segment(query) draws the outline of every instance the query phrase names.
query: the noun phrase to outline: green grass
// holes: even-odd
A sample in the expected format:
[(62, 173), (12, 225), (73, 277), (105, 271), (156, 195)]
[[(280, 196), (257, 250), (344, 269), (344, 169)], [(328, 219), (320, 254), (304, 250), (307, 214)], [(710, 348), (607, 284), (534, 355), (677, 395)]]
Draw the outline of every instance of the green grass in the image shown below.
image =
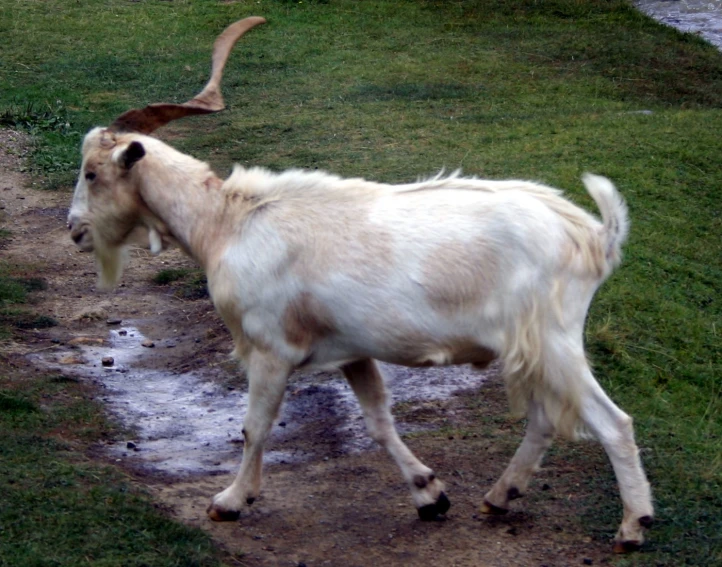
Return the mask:
[(16, 373), (0, 375), (0, 488), (3, 504), (0, 508), (0, 567), (40, 567), (80, 565), (156, 567), (196, 567), (221, 565), (210, 541), (200, 532), (172, 521), (160, 510), (155, 508), (133, 482), (113, 468), (92, 463), (85, 457), (82, 448), (89, 442), (116, 435), (113, 426), (105, 421), (98, 405), (90, 400), (90, 393), (78, 380), (62, 375), (34, 375), (26, 377)]
[[(228, 110), (222, 114), (179, 122), (157, 132), (182, 150), (209, 161), (222, 175), (236, 162), (278, 168), (306, 167), (394, 182), (461, 167), (469, 174), (534, 179), (564, 188), (575, 202), (592, 207), (578, 180), (585, 169), (612, 177), (628, 201), (633, 225), (623, 265), (600, 292), (590, 313), (586, 339), (597, 374), (606, 389), (635, 419), (639, 442), (655, 491), (659, 521), (643, 554), (613, 560), (620, 565), (722, 565), (722, 217), (722, 135), (722, 55), (698, 38), (658, 25), (617, 0), (461, 0), (453, 2), (418, 0), (230, 3), (211, 1), (0, 1), (0, 115), (32, 131), (36, 143), (30, 167), (52, 188), (70, 188), (78, 166), (80, 137), (90, 126), (106, 124), (129, 107), (160, 101), (183, 101), (193, 96), (207, 79), (210, 44), (228, 22), (249, 15), (263, 15), (270, 21), (240, 41), (227, 65), (224, 87)], [(620, 509), (612, 486), (594, 506), (598, 537), (610, 538)]]

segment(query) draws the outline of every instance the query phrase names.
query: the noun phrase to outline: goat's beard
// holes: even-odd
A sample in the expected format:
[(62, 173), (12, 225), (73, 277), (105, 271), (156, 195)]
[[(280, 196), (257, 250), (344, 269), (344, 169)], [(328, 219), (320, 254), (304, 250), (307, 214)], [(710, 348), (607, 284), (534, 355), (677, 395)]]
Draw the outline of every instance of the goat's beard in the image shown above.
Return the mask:
[(96, 235), (94, 239), (94, 253), (98, 275), (98, 281), (97, 286), (100, 290), (109, 291), (115, 288), (120, 281), (127, 258), (127, 246), (113, 246), (106, 243)]

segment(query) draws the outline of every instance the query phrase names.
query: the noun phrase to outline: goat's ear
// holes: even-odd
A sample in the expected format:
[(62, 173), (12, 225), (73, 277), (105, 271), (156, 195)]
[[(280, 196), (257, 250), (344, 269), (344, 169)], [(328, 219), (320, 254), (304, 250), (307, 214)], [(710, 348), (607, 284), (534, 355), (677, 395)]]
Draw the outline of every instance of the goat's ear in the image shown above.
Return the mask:
[(128, 146), (121, 154), (119, 157), (119, 162), (125, 169), (130, 170), (134, 164), (144, 157), (145, 153), (145, 149), (141, 143), (137, 141), (133, 141)]

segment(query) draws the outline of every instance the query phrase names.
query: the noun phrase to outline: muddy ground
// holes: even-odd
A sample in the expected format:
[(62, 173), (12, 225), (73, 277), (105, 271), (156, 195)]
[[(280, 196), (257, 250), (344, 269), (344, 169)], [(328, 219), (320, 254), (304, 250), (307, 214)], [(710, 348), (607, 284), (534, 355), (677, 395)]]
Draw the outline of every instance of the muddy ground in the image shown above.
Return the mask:
[[(611, 562), (610, 538), (616, 526), (605, 526), (607, 533), (591, 533), (595, 511), (586, 506), (601, 476), (608, 480), (613, 473), (599, 447), (588, 445), (552, 454), (534, 480), (527, 495), (504, 517), (486, 517), (477, 512), (484, 494), (499, 476), (521, 438), (522, 426), (507, 417), (503, 388), (493, 372), (479, 386), (429, 400), (412, 397), (395, 405), (395, 415), (411, 449), (444, 480), (453, 506), (444, 520), (426, 523), (419, 521), (401, 477), (386, 455), (358, 435), (361, 428), (357, 407), (338, 394), (342, 378), (331, 375), (294, 376), (290, 382), (286, 405), (269, 446), (271, 461), (266, 467), (263, 494), (235, 523), (211, 523), (204, 514), (210, 497), (231, 482), (231, 472), (240, 463), (242, 411), (229, 420), (226, 447), (215, 457), (203, 451), (180, 450), (184, 465), (159, 466), (141, 454), (163, 435), (143, 435), (142, 430), (101, 446), (87, 447), (88, 454), (123, 468), (147, 488), (173, 517), (207, 531), (229, 554), (228, 564), (254, 566), (430, 566), (545, 566), (599, 565)], [(112, 375), (117, 382), (153, 372), (171, 382), (192, 375), (211, 397), (241, 395), (246, 384), (228, 358), (231, 342), (208, 300), (179, 300), (170, 288), (154, 285), (150, 278), (163, 268), (193, 265), (176, 251), (153, 257), (142, 251), (134, 251), (121, 286), (112, 294), (97, 293), (92, 258), (76, 250), (64, 225), (71, 193), (53, 193), (36, 190), (21, 168), (26, 136), (0, 129), (0, 211), (13, 235), (0, 253), (48, 282), (47, 290), (35, 294), (34, 310), (58, 320), (57, 327), (25, 333), (24, 340), (1, 346), (16, 363), (59, 368), (96, 386), (97, 395), (119, 419), (141, 414), (123, 411), (104, 377)], [(154, 347), (137, 347), (130, 358), (102, 366), (102, 351), (130, 333), (153, 341)], [(416, 376), (420, 387), (439, 378), (434, 373)], [(169, 417), (160, 409), (145, 411), (145, 418)], [(184, 414), (172, 419), (182, 429)], [(188, 410), (205, 405), (191, 402)]]

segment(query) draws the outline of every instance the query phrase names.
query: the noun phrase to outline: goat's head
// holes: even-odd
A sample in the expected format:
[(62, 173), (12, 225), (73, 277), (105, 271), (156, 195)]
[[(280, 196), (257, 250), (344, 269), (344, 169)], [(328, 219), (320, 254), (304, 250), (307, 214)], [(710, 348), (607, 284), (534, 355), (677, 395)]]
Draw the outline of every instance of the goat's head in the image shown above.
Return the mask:
[(250, 17), (231, 24), (214, 42), (211, 77), (202, 91), (194, 98), (183, 104), (159, 103), (125, 112), (107, 128), (94, 128), (85, 137), (82, 148), (82, 164), (68, 217), (68, 226), (72, 238), (81, 250), (94, 253), (99, 270), (101, 287), (113, 287), (122, 274), (123, 250), (129, 244), (147, 244), (154, 253), (162, 248), (159, 234), (150, 227), (138, 223), (143, 207), (138, 191), (139, 180), (136, 165), (147, 154), (143, 143), (149, 140), (146, 136), (170, 121), (187, 116), (217, 112), (225, 108), (220, 88), (223, 69), (233, 46), (244, 33), (266, 20), (259, 17)]

